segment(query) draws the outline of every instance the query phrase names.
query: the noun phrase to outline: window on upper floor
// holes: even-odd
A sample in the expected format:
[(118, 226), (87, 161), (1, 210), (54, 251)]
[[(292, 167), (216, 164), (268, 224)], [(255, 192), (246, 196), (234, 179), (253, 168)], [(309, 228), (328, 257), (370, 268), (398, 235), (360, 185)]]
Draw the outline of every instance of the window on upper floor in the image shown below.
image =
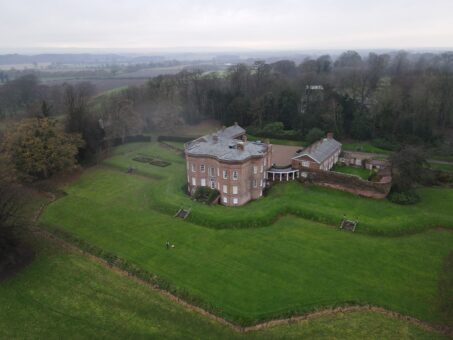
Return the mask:
[(232, 175), (233, 179), (234, 180), (238, 180), (239, 176), (239, 174), (237, 170), (234, 170), (233, 173), (233, 177)]
[(200, 165), (200, 170), (201, 172), (205, 172), (205, 165), (203, 164)]
[(228, 170), (223, 170), (223, 179), (228, 179)]

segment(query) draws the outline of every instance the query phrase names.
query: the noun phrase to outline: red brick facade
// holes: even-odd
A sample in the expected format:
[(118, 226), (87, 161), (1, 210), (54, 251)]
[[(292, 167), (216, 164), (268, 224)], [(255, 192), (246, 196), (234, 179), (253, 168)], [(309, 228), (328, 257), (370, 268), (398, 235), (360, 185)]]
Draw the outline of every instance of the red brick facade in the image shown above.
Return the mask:
[[(314, 143), (306, 148), (297, 156), (293, 158), (291, 163), (292, 167), (296, 169), (301, 168), (305, 168), (315, 170), (322, 170), (327, 171), (331, 170), (333, 166), (337, 163), (341, 152), (341, 144), (333, 139), (333, 133), (328, 133), (326, 138)], [(322, 150), (318, 152), (321, 148)]]
[(217, 189), (220, 193), (220, 203), (229, 206), (237, 206), (242, 205), (250, 201), (261, 197), (265, 186), (266, 170), (270, 167), (271, 163), (272, 146), (268, 144), (267, 152), (260, 156), (252, 157), (243, 161), (220, 161), (214, 157), (186, 155), (188, 190), (190, 194), (194, 193), (197, 187), (202, 186), (206, 186)]
[(299, 168), (307, 168), (317, 170), (323, 170), (327, 171), (331, 169), (338, 161), (339, 156), (341, 152), (341, 148), (330, 155), (327, 159), (320, 163), (318, 163), (308, 156), (302, 156), (295, 159), (292, 159), (292, 167), (296, 169)]

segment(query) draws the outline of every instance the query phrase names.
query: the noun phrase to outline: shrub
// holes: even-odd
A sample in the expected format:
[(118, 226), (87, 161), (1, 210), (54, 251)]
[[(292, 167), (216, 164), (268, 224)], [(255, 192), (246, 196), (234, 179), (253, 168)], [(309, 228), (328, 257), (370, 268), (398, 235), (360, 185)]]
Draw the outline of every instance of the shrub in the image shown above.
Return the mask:
[(435, 171), (435, 175), (438, 182), (439, 181), (441, 183), (448, 184), (452, 184), (453, 182), (453, 174), (452, 172), (440, 171)]
[(198, 187), (195, 192), (193, 197), (198, 201), (204, 203), (211, 204), (220, 194), (218, 190), (209, 188), (210, 187)]
[(135, 135), (131, 136), (126, 136), (125, 139), (125, 143), (145, 142), (151, 142), (151, 136), (139, 135)]
[(275, 134), (281, 134), (284, 130), (284, 124), (281, 122), (272, 122), (274, 123), (269, 123), (264, 126), (261, 131), (264, 133)]
[(5, 141), (5, 150), (12, 163), (22, 179), (32, 180), (41, 179), (46, 179), (57, 173), (73, 168), (77, 161), (76, 157), (78, 153), (78, 148), (84, 147), (84, 142), (79, 134), (69, 134), (62, 131), (58, 124), (57, 120), (45, 118), (29, 118), (23, 120), (17, 124), (15, 128), (8, 132)]
[(284, 130), (284, 126), (282, 122), (275, 122), (266, 124), (262, 129), (255, 127), (248, 127), (248, 132), (253, 135), (266, 138), (286, 139), (289, 140), (301, 140), (302, 136), (300, 132), (296, 130)]
[(397, 143), (390, 141), (386, 139), (380, 138), (376, 138), (378, 139), (373, 139), (371, 143), (374, 146), (378, 148), (390, 151), (395, 151), (399, 149), (400, 145)]
[(133, 160), (139, 162), (144, 163), (148, 163), (152, 165), (163, 167), (169, 166), (172, 163), (165, 161), (145, 156), (142, 156), (140, 155), (135, 157), (134, 156)]
[(388, 200), (394, 203), (402, 205), (410, 205), (418, 203), (420, 201), (420, 197), (416, 192), (412, 190), (400, 192), (394, 190), (387, 196)]
[(307, 133), (306, 137), (306, 141), (310, 144), (311, 144), (323, 138), (325, 135), (324, 131), (318, 128), (313, 128)]
[(193, 137), (179, 136), (169, 136), (161, 135), (163, 136), (158, 136), (157, 141), (160, 142), (166, 141), (175, 142), (180, 142), (185, 143), (193, 140), (194, 139)]

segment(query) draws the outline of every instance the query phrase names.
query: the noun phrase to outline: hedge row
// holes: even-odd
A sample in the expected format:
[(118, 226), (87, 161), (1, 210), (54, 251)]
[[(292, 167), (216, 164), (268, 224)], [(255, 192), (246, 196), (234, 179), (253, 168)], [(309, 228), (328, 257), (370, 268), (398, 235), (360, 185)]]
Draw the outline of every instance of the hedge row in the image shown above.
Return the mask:
[[(317, 211), (303, 205), (288, 202), (287, 204), (279, 204), (269, 208), (264, 211), (260, 210), (258, 214), (240, 213), (234, 216), (224, 215), (215, 207), (211, 207), (204, 206), (199, 209), (193, 209), (191, 214), (186, 221), (202, 226), (214, 229), (231, 229), (256, 228), (269, 226), (275, 223), (279, 217), (287, 215), (292, 215), (316, 222), (332, 226), (338, 226), (343, 218), (335, 212), (321, 211)], [(429, 229), (436, 226), (428, 223), (416, 224), (413, 223), (401, 225), (388, 225), (378, 226), (362, 220), (357, 232), (377, 236), (387, 236), (391, 237), (396, 236), (409, 235)], [(173, 216), (175, 212), (180, 208), (180, 204), (172, 201), (164, 201), (158, 197), (152, 197), (153, 203), (152, 208), (162, 213)], [(212, 209), (212, 213), (208, 210)], [(241, 209), (240, 207), (235, 209)]]
[(173, 136), (160, 135), (157, 139), (158, 142), (162, 142), (166, 141), (171, 142), (180, 142), (185, 143), (193, 140), (194, 139), (193, 137), (181, 136)]
[(115, 147), (124, 144), (128, 143), (141, 142), (151, 142), (152, 139), (151, 136), (141, 135), (135, 135), (131, 136), (126, 136), (124, 139), (119, 137), (105, 140), (102, 143), (100, 148), (105, 149), (109, 147)]

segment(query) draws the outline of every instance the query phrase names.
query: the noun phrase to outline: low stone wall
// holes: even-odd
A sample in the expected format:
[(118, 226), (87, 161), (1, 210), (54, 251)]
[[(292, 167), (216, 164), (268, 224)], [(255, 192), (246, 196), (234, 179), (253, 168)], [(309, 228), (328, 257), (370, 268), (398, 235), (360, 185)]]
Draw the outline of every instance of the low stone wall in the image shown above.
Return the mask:
[(301, 181), (332, 188), (352, 193), (360, 196), (381, 199), (387, 196), (391, 188), (391, 177), (387, 176), (381, 178), (380, 182), (373, 182), (364, 180), (354, 175), (347, 174), (330, 171), (324, 171), (309, 169), (304, 169), (300, 169), (301, 174), (300, 179)]

